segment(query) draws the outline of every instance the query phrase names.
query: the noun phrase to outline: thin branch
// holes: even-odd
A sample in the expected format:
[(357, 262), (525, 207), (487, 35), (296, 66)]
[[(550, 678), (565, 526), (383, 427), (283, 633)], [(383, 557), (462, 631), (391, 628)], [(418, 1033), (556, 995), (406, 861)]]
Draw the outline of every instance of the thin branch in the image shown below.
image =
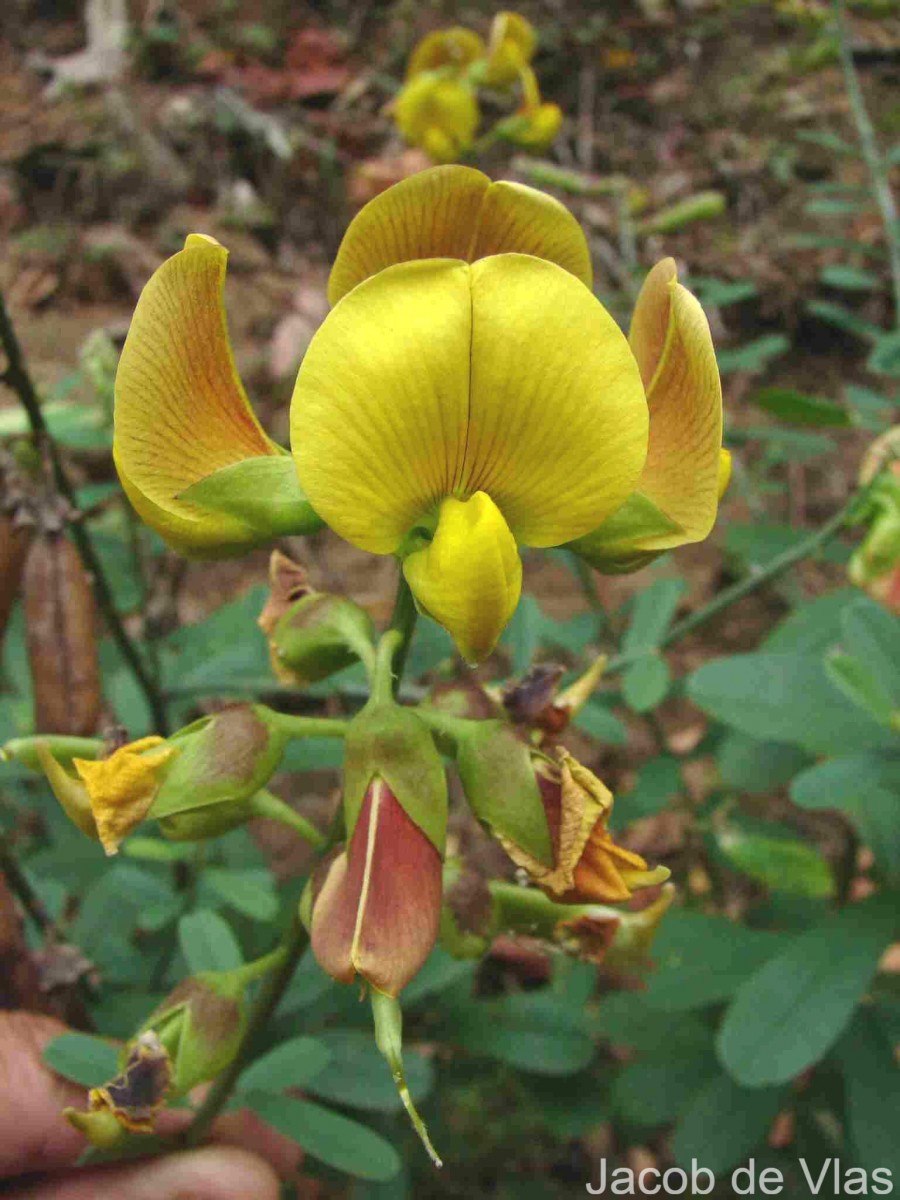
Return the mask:
[[(71, 534), (83, 564), (91, 578), (96, 599), (111, 634), (145, 697), (151, 712), (155, 729), (162, 734), (167, 733), (167, 720), (165, 703), (136, 646), (129, 635), (115, 606), (110, 585), (86, 528), (78, 519), (70, 521)], [(78, 512), (75, 492), (68, 478), (56, 445), (46, 425), (40, 403), (3, 297), (0, 291), (0, 342), (6, 355), (7, 365), (0, 379), (17, 395), (28, 416), (35, 440), (41, 450), (45, 452), (51, 465), (57, 489), (73, 512)]]
[[(864, 491), (853, 495), (840, 511), (801, 543), (771, 560), (768, 565), (721, 592), (705, 606), (672, 626), (654, 651), (667, 648), (702, 626), (728, 607), (773, 581), (799, 562), (813, 554), (853, 521), (867, 493)], [(648, 653), (645, 648), (620, 655), (610, 660), (604, 673), (604, 677), (621, 670)]]
[(833, 0), (833, 5), (839, 53), (852, 114), (864, 159), (870, 176), (873, 195), (883, 221), (893, 288), (895, 328), (900, 329), (900, 218), (889, 180), (888, 172), (878, 146), (876, 134), (866, 106), (847, 33), (843, 0)]

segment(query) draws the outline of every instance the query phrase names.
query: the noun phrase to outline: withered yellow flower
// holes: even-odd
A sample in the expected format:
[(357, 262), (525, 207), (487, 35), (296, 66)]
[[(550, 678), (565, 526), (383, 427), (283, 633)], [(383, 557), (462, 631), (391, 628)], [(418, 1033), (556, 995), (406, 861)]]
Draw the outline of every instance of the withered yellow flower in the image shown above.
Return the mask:
[(650, 869), (642, 857), (616, 844), (607, 828), (614, 801), (612, 794), (596, 776), (564, 750), (558, 747), (555, 762), (541, 758), (536, 765), (537, 778), (554, 848), (554, 861), (548, 867), (505, 837), (500, 839), (513, 861), (527, 871), (538, 885), (554, 899), (568, 903), (611, 903), (629, 900), (636, 890), (664, 882), (671, 873), (663, 866)]
[(78, 777), (71, 776), (56, 760), (46, 746), (38, 746), (38, 756), (53, 791), (66, 813), (82, 831), (99, 840), (108, 855), (115, 854), (121, 842), (146, 816), (160, 787), (162, 770), (177, 752), (160, 737), (149, 736), (120, 747), (107, 758), (98, 760), (72, 759)]

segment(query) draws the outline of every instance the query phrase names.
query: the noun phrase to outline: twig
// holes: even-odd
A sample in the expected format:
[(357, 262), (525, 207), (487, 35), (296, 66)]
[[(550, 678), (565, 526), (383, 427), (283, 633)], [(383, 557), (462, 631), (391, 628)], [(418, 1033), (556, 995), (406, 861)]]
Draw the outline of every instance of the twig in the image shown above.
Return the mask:
[[(226, 1105), (241, 1073), (251, 1059), (255, 1038), (269, 1024), (302, 956), (310, 937), (296, 912), (281, 944), (278, 966), (266, 979), (251, 1011), (246, 1031), (236, 1055), (229, 1066), (214, 1082), (191, 1124), (182, 1136), (181, 1145), (192, 1146), (199, 1144), (209, 1131), (213, 1122)], [(403, 662), (415, 624), (416, 612), (409, 587), (401, 573), (391, 629), (382, 637), (378, 652), (378, 660), (390, 665), (390, 670), (382, 672), (389, 680), (393, 674), (395, 688), (399, 686), (403, 669)], [(316, 862), (329, 851), (335, 840), (334, 832), (316, 849)], [(319, 721), (318, 726), (333, 726), (332, 735), (338, 735), (338, 722)], [(378, 685), (378, 665), (373, 674), (373, 691)], [(341, 827), (338, 823), (334, 830), (339, 831)]]
[[(162, 734), (168, 732), (165, 703), (138, 650), (128, 633), (115, 607), (110, 586), (87, 530), (78, 519), (70, 521), (71, 534), (83, 564), (91, 578), (96, 599), (112, 636), (135, 677), (148, 703), (156, 731)], [(73, 512), (78, 513), (75, 493), (66, 473), (56, 445), (47, 428), (36, 391), (28, 370), (1, 291), (0, 294), (0, 342), (6, 354), (7, 365), (0, 379), (17, 395), (28, 416), (35, 440), (48, 457), (57, 489)]]
[(16, 895), (26, 912), (45, 938), (50, 938), (57, 941), (62, 940), (55, 922), (22, 870), (14, 853), (5, 836), (0, 835), (0, 871), (6, 878), (12, 891)]
[(895, 328), (900, 329), (900, 219), (883, 158), (879, 149), (874, 128), (866, 106), (847, 33), (843, 0), (833, 0), (833, 5), (839, 54), (851, 109), (863, 156), (870, 176), (873, 194), (884, 226), (893, 290)]
[[(767, 566), (723, 591), (705, 606), (672, 626), (653, 652), (665, 649), (702, 626), (725, 609), (779, 577), (793, 566), (812, 554), (842, 530), (855, 517), (866, 495), (866, 491), (853, 495), (839, 512), (801, 543), (771, 560)], [(621, 670), (649, 652), (645, 648), (620, 655), (610, 660), (604, 673), (604, 677)]]

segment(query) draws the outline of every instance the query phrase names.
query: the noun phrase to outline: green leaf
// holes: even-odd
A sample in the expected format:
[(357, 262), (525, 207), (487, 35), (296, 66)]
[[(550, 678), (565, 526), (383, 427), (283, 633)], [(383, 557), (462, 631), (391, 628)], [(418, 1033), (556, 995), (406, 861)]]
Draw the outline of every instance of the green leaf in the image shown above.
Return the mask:
[(236, 1090), (242, 1093), (256, 1091), (279, 1094), (290, 1088), (304, 1088), (331, 1062), (331, 1054), (327, 1046), (320, 1040), (314, 1037), (300, 1036), (284, 1042), (255, 1060), (240, 1076)]
[(670, 626), (685, 590), (684, 581), (677, 579), (661, 579), (637, 593), (632, 608), (630, 622), (623, 639), (622, 647), (624, 654), (632, 654), (638, 651), (658, 647)]
[[(383, 1112), (396, 1112), (402, 1110), (402, 1102), (388, 1066), (370, 1033), (352, 1030), (326, 1030), (317, 1035), (317, 1039), (329, 1054), (329, 1063), (305, 1085), (307, 1090), (321, 1099), (359, 1109)], [(434, 1079), (432, 1065), (421, 1053), (404, 1048), (404, 1069), (411, 1096), (416, 1104), (426, 1098), (433, 1088)]]
[(610, 709), (607, 705), (597, 697), (592, 697), (575, 717), (574, 725), (583, 730), (600, 742), (611, 745), (625, 745), (628, 739), (628, 731), (625, 725)]
[(324, 996), (338, 986), (333, 979), (324, 972), (316, 960), (311, 948), (307, 948), (301, 958), (290, 984), (279, 1005), (279, 1015), (290, 1014), (313, 1005)]
[(44, 1049), (42, 1057), (45, 1064), (56, 1073), (84, 1087), (98, 1086), (115, 1077), (119, 1070), (119, 1056), (117, 1048), (101, 1038), (77, 1032), (68, 1032), (60, 1035), (48, 1043)]
[(654, 654), (639, 659), (628, 667), (622, 678), (622, 692), (625, 702), (634, 712), (643, 713), (651, 711), (665, 699), (671, 684), (671, 673), (665, 660)]
[(710, 277), (691, 276), (682, 280), (683, 284), (696, 295), (704, 307), (723, 307), (752, 298), (758, 294), (758, 287), (750, 280), (733, 281)]
[(813, 753), (829, 753), (837, 746), (850, 743), (862, 748), (874, 748), (891, 744), (891, 735), (843, 697), (829, 681), (821, 659), (812, 655), (762, 653), (730, 656), (704, 665), (689, 678), (687, 688), (689, 697), (701, 708), (725, 723), (755, 738), (794, 743)]
[(767, 334), (741, 346), (717, 352), (720, 372), (724, 375), (739, 372), (756, 372), (765, 368), (771, 361), (787, 352), (790, 348), (790, 340), (782, 334)]
[(676, 1012), (705, 1007), (728, 999), (761, 966), (781, 950), (785, 944), (785, 935), (752, 930), (726, 918), (678, 909), (667, 915), (654, 942), (653, 955), (657, 968), (648, 978), (644, 1001), (654, 1009)]
[(841, 625), (844, 645), (846, 649), (867, 667), (883, 692), (893, 701), (895, 707), (900, 707), (900, 619), (883, 608), (868, 601), (860, 601), (849, 606), (842, 615)]
[(353, 1177), (378, 1181), (388, 1181), (398, 1173), (402, 1164), (396, 1151), (387, 1141), (367, 1127), (312, 1102), (294, 1099), (285, 1096), (277, 1097), (264, 1093), (249, 1093), (247, 1103), (264, 1121), (305, 1150), (310, 1156)]
[(768, 387), (755, 392), (750, 399), (757, 406), (790, 423), (806, 426), (846, 426), (851, 423), (847, 412), (838, 404), (788, 388), (780, 387)]
[(718, 769), (723, 782), (727, 785), (751, 794), (765, 794), (786, 785), (796, 774), (810, 763), (810, 756), (803, 750), (795, 746), (770, 740), (761, 741), (736, 731), (729, 731), (719, 743), (716, 756)]
[(811, 601), (806, 602), (789, 614), (765, 640), (764, 649), (768, 652), (814, 654), (826, 651), (841, 637), (843, 613), (849, 603), (858, 602), (861, 595), (856, 588), (845, 587), (822, 595)]
[(205, 869), (202, 878), (204, 883), (213, 889), (221, 900), (234, 909), (253, 920), (269, 923), (278, 914), (279, 905), (271, 873), (265, 869), (233, 870), (215, 867)]
[(514, 674), (523, 674), (531, 663), (540, 644), (544, 615), (537, 601), (530, 593), (526, 593), (521, 600), (501, 639), (501, 643), (511, 651)]
[(403, 1006), (406, 1010), (450, 986), (466, 979), (473, 980), (477, 964), (473, 962), (454, 958), (438, 946), (431, 954), (423, 967), (403, 992)]
[(867, 665), (850, 655), (835, 651), (825, 659), (825, 668), (830, 680), (851, 702), (878, 722), (890, 727), (895, 707), (881, 685), (877, 674)]
[(857, 201), (845, 200), (834, 198), (824, 197), (811, 200), (805, 206), (806, 213), (810, 215), (823, 216), (838, 216), (855, 215), (860, 212), (862, 205)]
[(192, 974), (207, 971), (227, 971), (241, 966), (243, 961), (240, 949), (234, 935), (225, 920), (212, 910), (199, 909), (182, 917), (178, 925), (179, 945)]
[(764, 1138), (781, 1105), (784, 1088), (749, 1089), (740, 1087), (726, 1073), (720, 1073), (703, 1084), (680, 1111), (674, 1134), (673, 1151), (676, 1161), (684, 1168), (690, 1169), (692, 1158), (716, 1174), (733, 1167), (747, 1157)]
[(323, 523), (306, 498), (300, 486), (293, 458), (285, 454), (272, 454), (244, 459), (216, 471), (195, 483), (179, 494), (178, 499), (240, 519), (262, 534), (273, 536), (311, 533), (323, 527)]
[(860, 153), (859, 148), (833, 132), (825, 130), (801, 130), (795, 134), (797, 140), (815, 145), (827, 150), (832, 153), (849, 156), (858, 157)]
[(473, 1005), (455, 1021), (452, 1033), (460, 1046), (470, 1053), (498, 1060), (523, 1071), (548, 1076), (562, 1076), (574, 1074), (586, 1067), (594, 1057), (594, 1045), (580, 1015), (568, 1005), (543, 993), (514, 993), (500, 1000)]
[(716, 831), (716, 840), (720, 849), (735, 867), (772, 889), (813, 898), (828, 898), (835, 894), (835, 882), (830, 866), (815, 849), (799, 839), (788, 837), (768, 837), (743, 831), (739, 825), (730, 824)]
[(885, 431), (889, 426), (894, 407), (893, 403), (890, 399), (871, 389), (855, 385), (849, 385), (845, 390), (846, 399), (852, 411), (855, 425), (876, 432)]
[(851, 1140), (861, 1165), (871, 1172), (879, 1168), (890, 1170), (893, 1181), (900, 1180), (900, 1140), (897, 1136), (897, 1114), (900, 1109), (900, 1072), (896, 1064), (894, 1046), (874, 1012), (861, 1009), (838, 1049), (838, 1056), (842, 1064), (845, 1083), (845, 1114)]
[(848, 265), (834, 264), (823, 268), (820, 274), (820, 280), (828, 286), (851, 291), (868, 291), (876, 289), (880, 286), (881, 281), (878, 275), (866, 270)]
[(799, 936), (741, 986), (720, 1028), (717, 1043), (720, 1060), (735, 1080), (748, 1088), (784, 1083), (820, 1059), (842, 1034), (876, 969), (880, 956), (897, 931), (896, 897), (879, 896), (848, 907), (821, 924)]
[(842, 756), (810, 767), (795, 778), (791, 788), (791, 797), (798, 806), (815, 810), (830, 809), (842, 811), (854, 826), (863, 842), (872, 850), (880, 867), (896, 880), (900, 878), (900, 759), (870, 752)]
[(876, 340), (882, 336), (883, 332), (880, 327), (866, 320), (853, 311), (842, 305), (829, 301), (811, 301), (806, 306), (807, 311), (827, 323), (855, 336), (869, 340)]
[(617, 796), (611, 819), (612, 828), (618, 830), (630, 821), (657, 814), (684, 790), (679, 760), (669, 755), (661, 755), (646, 763), (639, 772), (632, 791)]
[(882, 374), (895, 378), (900, 376), (900, 332), (894, 332), (881, 336), (871, 354), (867, 364), (868, 370), (876, 374)]

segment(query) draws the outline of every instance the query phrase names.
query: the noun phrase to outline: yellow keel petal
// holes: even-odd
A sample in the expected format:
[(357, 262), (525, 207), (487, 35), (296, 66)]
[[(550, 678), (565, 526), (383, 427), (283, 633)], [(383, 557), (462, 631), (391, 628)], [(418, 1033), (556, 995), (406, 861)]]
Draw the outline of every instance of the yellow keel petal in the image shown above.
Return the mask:
[(436, 533), (430, 545), (410, 555), (404, 562), (404, 573), (420, 606), (451, 633), (462, 656), (469, 662), (478, 662), (490, 653), (516, 608), (521, 590), (522, 566), (513, 536), (500, 511), (486, 494), (478, 492), (465, 502), (448, 497), (442, 504)]

